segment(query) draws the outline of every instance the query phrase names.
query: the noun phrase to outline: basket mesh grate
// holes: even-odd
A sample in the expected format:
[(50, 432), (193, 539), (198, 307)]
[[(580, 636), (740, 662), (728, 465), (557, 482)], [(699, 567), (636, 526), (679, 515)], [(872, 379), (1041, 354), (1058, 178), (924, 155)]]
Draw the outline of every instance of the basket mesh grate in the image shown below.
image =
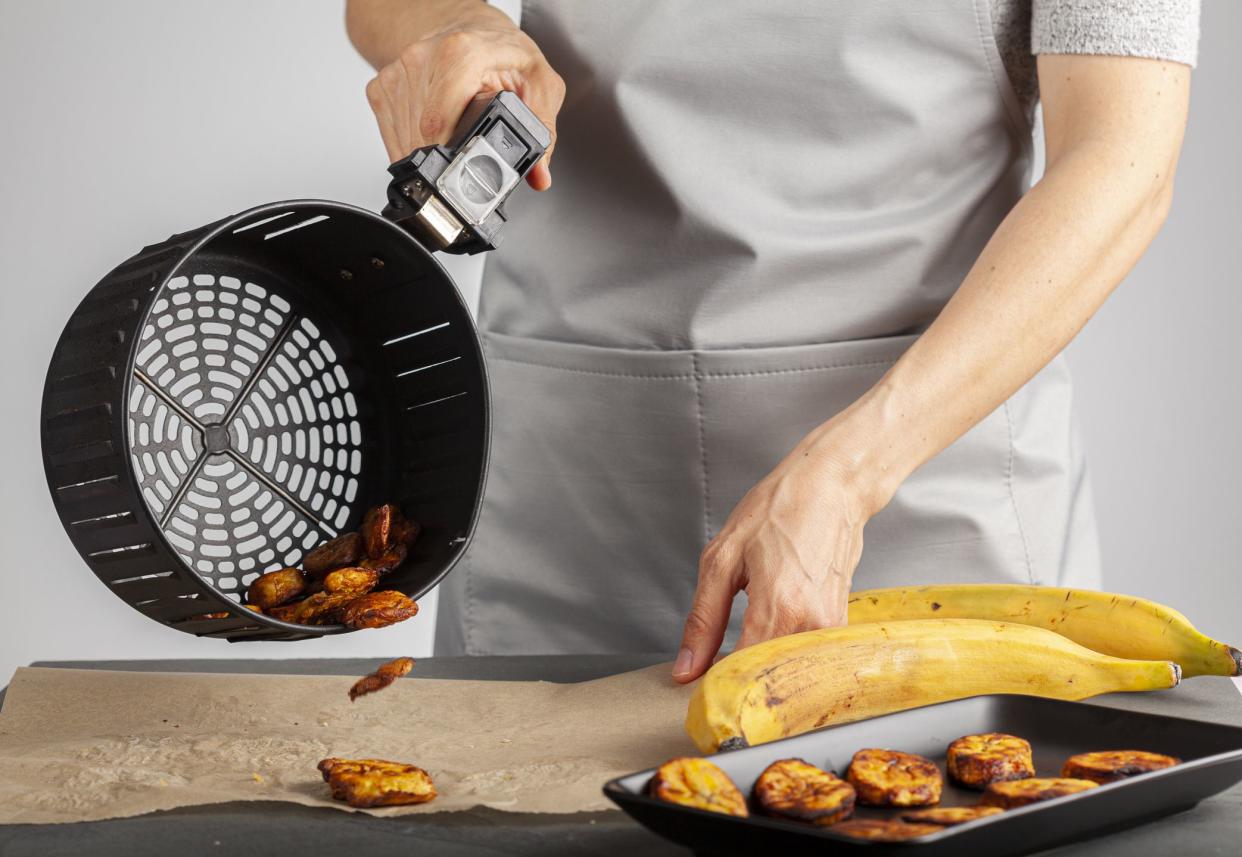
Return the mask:
[(261, 285), (234, 277), (200, 273), (169, 279), (155, 301), (138, 341), (129, 404), (128, 438), (134, 470), (144, 500), (170, 544), (193, 570), (234, 600), (258, 574), (273, 567), (296, 564), (307, 550), (338, 533), (350, 516), (362, 467), (361, 428), (348, 374), (328, 340), (310, 319), (298, 314), (284, 298)]

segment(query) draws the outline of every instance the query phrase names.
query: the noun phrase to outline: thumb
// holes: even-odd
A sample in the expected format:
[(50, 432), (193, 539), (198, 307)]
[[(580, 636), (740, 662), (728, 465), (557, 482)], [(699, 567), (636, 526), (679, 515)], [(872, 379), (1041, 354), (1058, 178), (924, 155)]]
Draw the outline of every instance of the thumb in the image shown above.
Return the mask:
[(532, 189), (539, 191), (547, 190), (551, 185), (551, 177), (547, 155), (534, 165), (527, 175), (526, 180)]
[(685, 622), (681, 646), (672, 670), (674, 681), (685, 683), (695, 680), (705, 672), (720, 648), (729, 618), (732, 602), (737, 589), (732, 565), (721, 551), (709, 545), (700, 562), (700, 571), (693, 602)]

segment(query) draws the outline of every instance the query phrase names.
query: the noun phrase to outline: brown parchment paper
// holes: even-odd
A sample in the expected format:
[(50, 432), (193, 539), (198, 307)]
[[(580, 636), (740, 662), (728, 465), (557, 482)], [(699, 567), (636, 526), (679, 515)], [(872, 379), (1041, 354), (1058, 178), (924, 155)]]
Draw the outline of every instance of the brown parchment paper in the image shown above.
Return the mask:
[(121, 817), (183, 806), (243, 800), (276, 800), (355, 811), (332, 799), (315, 765), (326, 756), (383, 758), (420, 765), (432, 774), (440, 796), (427, 805), (363, 811), (378, 815), (461, 810), (478, 805), (518, 812), (573, 812), (613, 808), (600, 791), (605, 780), (695, 751), (682, 727), (690, 690), (671, 681), (667, 664), (599, 680), (575, 684), (418, 679), (416, 674), (351, 704), (346, 695), (353, 677), (175, 674), (24, 668), (15, 673), (0, 713), (0, 823), (58, 823)]

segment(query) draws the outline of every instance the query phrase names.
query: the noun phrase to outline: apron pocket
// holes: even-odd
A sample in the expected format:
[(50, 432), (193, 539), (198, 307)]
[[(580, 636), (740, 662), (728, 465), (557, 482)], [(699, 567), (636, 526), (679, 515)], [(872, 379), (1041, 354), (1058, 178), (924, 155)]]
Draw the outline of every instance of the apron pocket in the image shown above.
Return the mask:
[(446, 628), (440, 638), (461, 637), (470, 653), (642, 652), (669, 651), (672, 658), (694, 584), (702, 535), (701, 468), (692, 359), (687, 353), (600, 348), (486, 333), (484, 338), (493, 402), (491, 461), (483, 510), (467, 560), (468, 579), (447, 578), (449, 607), (440, 621), (460, 623), (460, 636)]
[[(709, 352), (700, 357), (706, 473), (705, 501), (712, 536), (718, 532), (741, 497), (778, 464), (807, 433), (852, 403), (874, 385), (917, 337), (905, 336), (783, 348)], [(949, 581), (1029, 580), (1027, 553), (1011, 496), (1012, 454), (1007, 416), (1002, 406), (906, 480), (888, 506), (867, 524), (865, 550), (854, 582), (857, 588)]]

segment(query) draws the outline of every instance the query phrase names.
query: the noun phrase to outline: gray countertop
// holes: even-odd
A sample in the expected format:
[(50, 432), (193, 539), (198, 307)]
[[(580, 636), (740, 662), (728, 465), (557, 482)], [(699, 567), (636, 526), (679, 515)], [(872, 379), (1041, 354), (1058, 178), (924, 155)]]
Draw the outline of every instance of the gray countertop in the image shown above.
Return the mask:
[[(690, 853), (646, 831), (620, 812), (543, 815), (516, 814), (484, 809), (389, 819), (282, 803), (240, 802), (181, 809), (131, 818), (73, 824), (0, 826), (0, 857), (85, 857), (164, 855), (282, 855), (286, 854), (419, 855), (633, 855), (657, 857)], [(1044, 853), (1061, 857), (1115, 857), (1152, 854), (1236, 856), (1242, 849), (1242, 784), (1186, 812), (1154, 823)], [(482, 679), (580, 681), (626, 671), (668, 659), (662, 656), (620, 655), (616, 656), (536, 656), (431, 658), (419, 660), (420, 677)], [(1099, 697), (1095, 704), (1242, 726), (1242, 698), (1229, 681), (1218, 679), (1190, 680), (1174, 691)], [(360, 675), (370, 671), (379, 658), (356, 659), (119, 661), (39, 662), (33, 666), (151, 671)]]

